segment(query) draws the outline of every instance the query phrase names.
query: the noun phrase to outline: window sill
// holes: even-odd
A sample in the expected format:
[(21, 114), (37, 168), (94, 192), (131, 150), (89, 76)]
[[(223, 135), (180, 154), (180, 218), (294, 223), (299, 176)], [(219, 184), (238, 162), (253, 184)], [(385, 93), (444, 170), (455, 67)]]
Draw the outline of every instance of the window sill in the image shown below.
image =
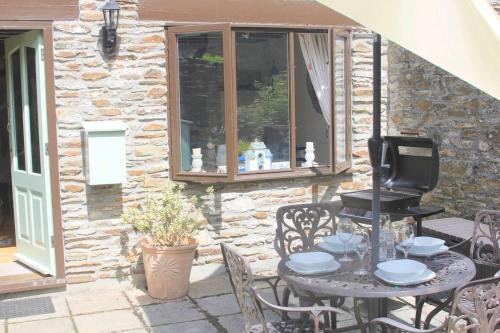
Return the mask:
[(229, 183), (240, 183), (261, 181), (290, 179), (314, 177), (325, 176), (333, 176), (342, 173), (348, 173), (353, 170), (347, 168), (338, 172), (333, 172), (330, 167), (319, 167), (317, 168), (312, 168), (292, 170), (274, 171), (275, 172), (241, 174), (235, 175), (233, 179), (226, 175), (219, 175), (213, 174), (209, 176), (202, 174), (192, 174), (182, 173), (173, 176), (173, 180), (178, 181), (182, 181), (192, 183), (206, 184)]

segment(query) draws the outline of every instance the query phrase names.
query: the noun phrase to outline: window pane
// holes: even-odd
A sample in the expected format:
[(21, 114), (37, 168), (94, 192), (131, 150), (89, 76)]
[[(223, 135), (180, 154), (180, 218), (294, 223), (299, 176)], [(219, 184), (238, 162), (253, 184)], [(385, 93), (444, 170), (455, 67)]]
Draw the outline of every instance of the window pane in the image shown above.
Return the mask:
[(15, 129), (17, 164), (17, 169), (24, 171), (26, 170), (24, 137), (23, 112), (21, 73), (20, 54), (20, 50), (16, 50), (11, 56), (12, 75), (13, 95), (13, 105), (14, 121), (15, 123), (13, 127)]
[(337, 142), (337, 146), (336, 150), (337, 154), (336, 162), (346, 162), (346, 97), (345, 62), (345, 47), (346, 41), (344, 37), (336, 37), (335, 42), (335, 99), (336, 125), (335, 134)]
[(40, 158), (39, 131), (38, 126), (38, 114), (37, 91), (36, 64), (36, 49), (28, 47), (26, 49), (26, 67), (28, 82), (29, 113), (30, 119), (31, 148), (32, 168), (32, 173), (41, 173)]
[(211, 32), (209, 33), (200, 33), (178, 36), (179, 101), (181, 122), (181, 170), (195, 172), (213, 172), (226, 173), (225, 123), (223, 36), (222, 32)]
[[(325, 166), (330, 164), (331, 148), (329, 134), (329, 129), (331, 121), (331, 88), (329, 71), (330, 65), (330, 56), (328, 38), (328, 33), (297, 33), (295, 43), (295, 92), (296, 137), (297, 167)], [(306, 145), (314, 147), (314, 159), (311, 164), (306, 162)]]
[(238, 128), (238, 166), (239, 172), (243, 172), (290, 168), (290, 132), (289, 109), (289, 70), (288, 47), (288, 34), (279, 32), (240, 32), (236, 32), (236, 61)]

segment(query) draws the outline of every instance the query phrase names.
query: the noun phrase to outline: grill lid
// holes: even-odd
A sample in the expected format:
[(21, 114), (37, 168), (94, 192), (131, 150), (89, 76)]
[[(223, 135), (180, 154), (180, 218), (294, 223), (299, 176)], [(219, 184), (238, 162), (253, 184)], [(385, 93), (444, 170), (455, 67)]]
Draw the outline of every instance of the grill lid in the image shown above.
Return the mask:
[(382, 175), (381, 179), (383, 186), (389, 189), (405, 191), (415, 191), (421, 193), (431, 191), (437, 185), (439, 174), (439, 156), (437, 144), (431, 138), (386, 136), (384, 139), (384, 145), (382, 151)]

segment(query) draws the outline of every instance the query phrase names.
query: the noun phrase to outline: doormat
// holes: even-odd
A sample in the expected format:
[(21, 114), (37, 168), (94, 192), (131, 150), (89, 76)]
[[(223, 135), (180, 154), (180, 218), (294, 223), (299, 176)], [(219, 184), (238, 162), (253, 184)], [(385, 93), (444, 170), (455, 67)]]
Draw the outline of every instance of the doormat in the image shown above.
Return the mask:
[(45, 297), (33, 298), (16, 300), (12, 300), (0, 301), (0, 319), (5, 319), (38, 315), (44, 314), (55, 313), (55, 309), (51, 298), (47, 296)]

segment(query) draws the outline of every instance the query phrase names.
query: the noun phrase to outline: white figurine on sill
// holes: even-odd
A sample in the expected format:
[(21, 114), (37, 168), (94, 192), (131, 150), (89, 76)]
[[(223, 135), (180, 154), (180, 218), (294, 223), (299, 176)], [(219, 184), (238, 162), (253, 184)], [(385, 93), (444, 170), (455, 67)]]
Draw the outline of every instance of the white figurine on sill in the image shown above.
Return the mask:
[(201, 148), (193, 148), (192, 159), (192, 167), (191, 172), (202, 172), (203, 161), (202, 160), (203, 155), (201, 153)]
[(312, 167), (316, 164), (314, 162), (315, 157), (314, 150), (315, 152), (314, 143), (312, 142), (306, 142), (305, 157), (306, 162), (305, 162), (301, 165), (304, 167)]

